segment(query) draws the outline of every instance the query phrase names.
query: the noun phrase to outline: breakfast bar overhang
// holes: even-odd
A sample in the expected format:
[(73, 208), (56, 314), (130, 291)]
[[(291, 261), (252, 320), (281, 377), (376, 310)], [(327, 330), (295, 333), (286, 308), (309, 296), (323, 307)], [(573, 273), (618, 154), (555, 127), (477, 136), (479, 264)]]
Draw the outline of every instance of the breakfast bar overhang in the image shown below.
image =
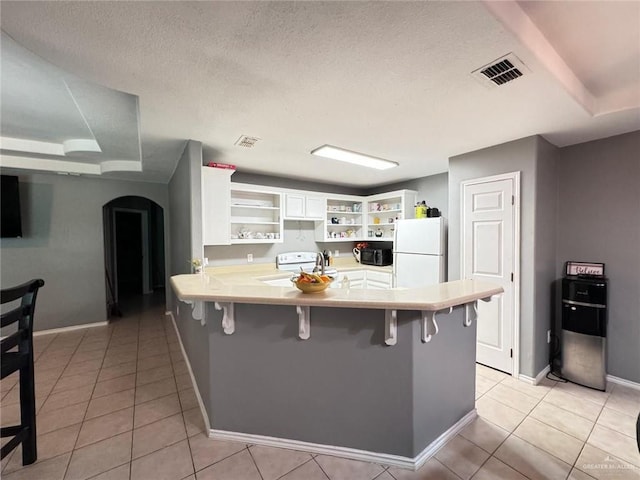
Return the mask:
[(171, 282), (178, 305), (172, 312), (210, 423), (210, 437), (304, 450), (416, 469), (475, 417), (476, 302), (501, 294), (502, 288), (485, 282), (465, 280), (412, 289), (368, 290), (331, 289), (315, 294), (302, 294), (293, 288), (269, 286), (249, 279), (245, 282), (231, 276), (208, 274), (172, 276)]

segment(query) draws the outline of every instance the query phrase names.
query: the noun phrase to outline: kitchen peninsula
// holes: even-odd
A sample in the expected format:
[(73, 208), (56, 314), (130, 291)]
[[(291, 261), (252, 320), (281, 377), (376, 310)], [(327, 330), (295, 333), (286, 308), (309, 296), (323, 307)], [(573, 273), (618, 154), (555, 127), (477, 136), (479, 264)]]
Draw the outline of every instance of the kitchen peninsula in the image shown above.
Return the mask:
[(293, 286), (273, 286), (264, 282), (287, 276), (270, 265), (207, 268), (204, 274), (172, 276), (171, 283), (180, 304), (173, 313), (208, 416), (211, 437), (323, 453), (416, 469), (475, 416), (475, 353), (476, 337), (475, 304), (503, 292), (500, 287), (487, 283), (465, 280), (418, 288), (378, 290), (336, 288), (313, 294), (303, 294)]

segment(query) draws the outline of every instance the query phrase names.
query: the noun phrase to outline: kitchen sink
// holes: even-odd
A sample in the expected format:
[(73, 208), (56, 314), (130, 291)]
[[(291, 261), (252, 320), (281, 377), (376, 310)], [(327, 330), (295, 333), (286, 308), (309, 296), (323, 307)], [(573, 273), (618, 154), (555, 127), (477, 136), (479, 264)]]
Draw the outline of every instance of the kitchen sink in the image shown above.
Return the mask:
[[(290, 279), (295, 276), (300, 272), (298, 271), (292, 271), (282, 270), (283, 275), (287, 274), (287, 276), (278, 278), (269, 277), (257, 278), (262, 282), (268, 285), (275, 286), (294, 286)], [(336, 280), (338, 276), (338, 269), (333, 268), (325, 268), (325, 275), (333, 276)], [(306, 268), (306, 267), (302, 269), (307, 273), (313, 273), (313, 268)], [(335, 280), (331, 286), (333, 287), (338, 283)]]
[[(337, 269), (331, 267), (327, 268), (325, 266), (325, 275), (336, 276), (338, 273)], [(303, 267), (302, 270), (307, 273), (320, 273), (319, 271), (315, 272), (313, 267)], [(291, 272), (294, 273), (298, 273), (295, 271)]]

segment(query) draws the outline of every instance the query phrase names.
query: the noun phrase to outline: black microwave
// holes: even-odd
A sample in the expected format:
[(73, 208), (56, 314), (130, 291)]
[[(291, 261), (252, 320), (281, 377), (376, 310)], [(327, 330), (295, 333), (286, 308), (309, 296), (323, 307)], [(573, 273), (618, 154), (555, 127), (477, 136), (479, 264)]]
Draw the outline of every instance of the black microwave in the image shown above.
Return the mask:
[(361, 250), (360, 259), (361, 263), (367, 265), (382, 266), (391, 265), (393, 262), (393, 254), (392, 249), (388, 249), (380, 248), (376, 249), (372, 248), (366, 248)]

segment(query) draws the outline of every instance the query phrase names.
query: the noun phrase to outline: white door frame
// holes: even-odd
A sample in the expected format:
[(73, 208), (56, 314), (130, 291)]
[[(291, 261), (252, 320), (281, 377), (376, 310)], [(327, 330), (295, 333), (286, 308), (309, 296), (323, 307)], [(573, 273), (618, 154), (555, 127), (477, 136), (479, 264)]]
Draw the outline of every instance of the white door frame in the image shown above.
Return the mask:
[(143, 269), (142, 276), (143, 284), (142, 286), (143, 294), (148, 294), (153, 292), (150, 285), (150, 276), (149, 272), (150, 266), (149, 252), (148, 211), (144, 210), (127, 208), (115, 207), (113, 210), (113, 246), (114, 278), (113, 280), (116, 299), (119, 298), (118, 284), (117, 259), (117, 252), (116, 237), (117, 229), (116, 216), (117, 212), (121, 212), (136, 213), (140, 214), (141, 223), (142, 249), (143, 260), (142, 269)]
[(513, 301), (514, 311), (514, 317), (512, 345), (513, 345), (512, 376), (518, 379), (520, 368), (520, 323), (521, 319), (520, 312), (520, 266), (521, 262), (520, 253), (520, 238), (521, 234), (520, 215), (521, 204), (520, 185), (520, 171), (462, 181), (460, 190), (460, 278), (463, 279), (465, 254), (464, 225), (465, 214), (464, 209), (464, 191), (466, 186), (504, 180), (512, 180), (514, 200), (513, 207), (514, 242), (513, 249), (514, 297)]

